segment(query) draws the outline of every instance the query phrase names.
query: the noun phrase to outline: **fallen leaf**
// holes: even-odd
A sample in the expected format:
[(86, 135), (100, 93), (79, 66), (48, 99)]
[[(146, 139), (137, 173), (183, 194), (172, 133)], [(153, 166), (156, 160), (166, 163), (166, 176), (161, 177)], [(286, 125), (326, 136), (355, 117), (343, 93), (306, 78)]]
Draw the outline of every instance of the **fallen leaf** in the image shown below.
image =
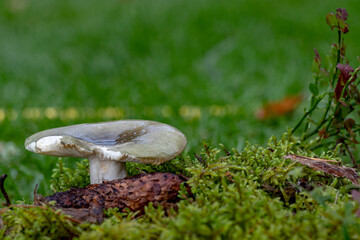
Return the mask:
[(358, 184), (358, 180), (359, 176), (354, 169), (346, 167), (347, 166), (339, 166), (331, 164), (328, 162), (336, 163), (340, 164), (340, 162), (332, 160), (321, 159), (317, 158), (312, 158), (290, 154), (286, 156), (284, 156), (284, 158), (289, 159), (295, 162), (299, 162), (301, 164), (306, 165), (314, 169), (315, 170), (323, 172), (331, 175), (337, 177), (345, 177), (349, 179), (353, 184)]
[(326, 132), (326, 128), (325, 127), (319, 131), (318, 134), (321, 139), (325, 139), (329, 137), (330, 135)]
[(267, 119), (281, 117), (290, 113), (293, 112), (300, 103), (302, 100), (302, 95), (298, 95), (292, 96), (288, 96), (278, 101), (276, 101), (270, 102), (266, 104), (260, 109), (255, 113), (255, 117), (260, 120), (265, 120)]

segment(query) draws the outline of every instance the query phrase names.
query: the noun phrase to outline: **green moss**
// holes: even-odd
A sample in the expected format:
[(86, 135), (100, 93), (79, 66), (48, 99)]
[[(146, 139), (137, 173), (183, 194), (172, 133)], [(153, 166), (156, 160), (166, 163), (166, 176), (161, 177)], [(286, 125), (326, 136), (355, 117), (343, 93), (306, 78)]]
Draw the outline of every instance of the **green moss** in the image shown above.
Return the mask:
[[(62, 216), (56, 215), (48, 209), (15, 209), (6, 213), (3, 218), (7, 225), (8, 236), (31, 239), (40, 236), (54, 237), (55, 226), (63, 229), (58, 236), (68, 236), (64, 226), (68, 226), (74, 236), (83, 239), (356, 239), (360, 238), (360, 219), (354, 213), (359, 206), (351, 198), (348, 192), (352, 186), (350, 181), (324, 174), (283, 158), (290, 153), (306, 156), (316, 156), (306, 146), (302, 146), (298, 140), (287, 133), (279, 139), (272, 137), (269, 141), (267, 147), (247, 144), (242, 151), (216, 148), (210, 146), (204, 141), (202, 151), (196, 157), (183, 156), (166, 165), (154, 167), (132, 164), (128, 172), (145, 171), (168, 171), (182, 173), (190, 177), (189, 182), (193, 195), (189, 197), (184, 188), (179, 194), (182, 198), (175, 209), (154, 208), (152, 203), (145, 209), (145, 216), (136, 219), (134, 213), (119, 213), (114, 208), (106, 211), (108, 218), (100, 225), (74, 225)], [(76, 172), (85, 178), (86, 168), (81, 163), (76, 170), (70, 170), (59, 164), (57, 173), (62, 169), (62, 174), (54, 175), (53, 182), (57, 182), (57, 186), (69, 186), (69, 177), (65, 178), (66, 173)], [(337, 160), (337, 151), (325, 153), (320, 157)], [(54, 220), (54, 228), (49, 224), (48, 217)], [(301, 181), (312, 187), (307, 188), (300, 184)], [(39, 211), (30, 216), (27, 211)], [(26, 223), (36, 221), (34, 225)]]
[(83, 229), (85, 229), (86, 224), (82, 225), (78, 225), (73, 222), (64, 215), (54, 210), (49, 206), (45, 206), (38, 207), (13, 207), (1, 216), (5, 226), (3, 230), (6, 236), (2, 235), (4, 239), (68, 239), (79, 235)]
[(87, 159), (84, 159), (76, 164), (76, 168), (72, 169), (65, 166), (61, 158), (59, 158), (55, 168), (53, 169), (53, 173), (50, 182), (51, 182), (50, 186), (51, 190), (55, 192), (66, 191), (74, 187), (84, 187), (90, 184), (89, 163)]

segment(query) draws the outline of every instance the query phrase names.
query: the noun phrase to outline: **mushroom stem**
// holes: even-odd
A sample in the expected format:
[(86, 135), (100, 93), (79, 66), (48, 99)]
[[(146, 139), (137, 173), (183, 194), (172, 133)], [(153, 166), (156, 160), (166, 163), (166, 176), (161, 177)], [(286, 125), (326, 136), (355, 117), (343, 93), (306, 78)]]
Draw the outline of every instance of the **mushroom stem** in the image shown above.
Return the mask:
[(104, 180), (108, 181), (125, 178), (127, 175), (126, 167), (126, 163), (125, 162), (101, 160), (98, 156), (93, 156), (89, 157), (90, 179), (90, 183), (93, 184), (97, 184), (102, 183)]

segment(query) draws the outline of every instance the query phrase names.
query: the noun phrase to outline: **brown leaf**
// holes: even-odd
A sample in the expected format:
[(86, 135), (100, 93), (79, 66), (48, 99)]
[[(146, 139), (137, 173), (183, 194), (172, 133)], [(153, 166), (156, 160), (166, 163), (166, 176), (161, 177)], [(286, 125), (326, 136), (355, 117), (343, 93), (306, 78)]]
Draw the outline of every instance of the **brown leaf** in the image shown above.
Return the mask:
[(276, 101), (270, 102), (266, 104), (260, 109), (255, 113), (255, 117), (260, 120), (265, 120), (267, 119), (281, 117), (290, 113), (293, 112), (300, 103), (302, 100), (302, 95), (298, 95), (292, 96), (288, 96), (278, 101)]
[(337, 166), (329, 163), (327, 162), (337, 163), (339, 164), (340, 162), (332, 160), (313, 158), (306, 157), (292, 154), (288, 154), (290, 155), (284, 156), (284, 158), (289, 159), (295, 162), (299, 162), (299, 163), (310, 167), (317, 171), (320, 171), (331, 175), (337, 177), (345, 177), (349, 179), (352, 183), (357, 184), (358, 184), (358, 180), (359, 176), (354, 169), (343, 166)]
[(47, 201), (55, 201), (55, 207), (59, 208), (76, 219), (82, 221), (101, 222), (103, 218), (103, 209), (116, 208), (125, 213), (126, 208), (133, 212), (139, 211), (140, 216), (144, 211), (144, 207), (151, 202), (156, 206), (160, 205), (164, 207), (173, 205), (180, 200), (177, 193), (180, 189), (180, 184), (188, 180), (183, 176), (170, 173), (150, 173), (148, 174), (142, 174), (130, 177), (87, 186), (83, 188), (77, 188), (62, 192), (55, 193), (54, 195), (46, 197)]
[(325, 128), (321, 129), (318, 133), (318, 134), (321, 139), (325, 139), (329, 137), (330, 135), (327, 133)]

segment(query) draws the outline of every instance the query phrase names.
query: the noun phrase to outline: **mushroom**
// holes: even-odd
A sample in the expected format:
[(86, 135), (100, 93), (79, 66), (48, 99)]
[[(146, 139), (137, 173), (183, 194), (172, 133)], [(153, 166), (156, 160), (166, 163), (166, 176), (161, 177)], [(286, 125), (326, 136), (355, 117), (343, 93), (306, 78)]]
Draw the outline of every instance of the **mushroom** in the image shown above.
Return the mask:
[(91, 184), (102, 183), (104, 179), (108, 181), (127, 177), (126, 162), (148, 163), (157, 165), (172, 159), (181, 154), (185, 147), (187, 142), (185, 135), (177, 129), (169, 125), (153, 121), (139, 120), (122, 120), (117, 121), (94, 123), (88, 123), (50, 129), (39, 132), (26, 139), (25, 144), (25, 148), (30, 151), (46, 155), (57, 156), (89, 158), (90, 178)]

